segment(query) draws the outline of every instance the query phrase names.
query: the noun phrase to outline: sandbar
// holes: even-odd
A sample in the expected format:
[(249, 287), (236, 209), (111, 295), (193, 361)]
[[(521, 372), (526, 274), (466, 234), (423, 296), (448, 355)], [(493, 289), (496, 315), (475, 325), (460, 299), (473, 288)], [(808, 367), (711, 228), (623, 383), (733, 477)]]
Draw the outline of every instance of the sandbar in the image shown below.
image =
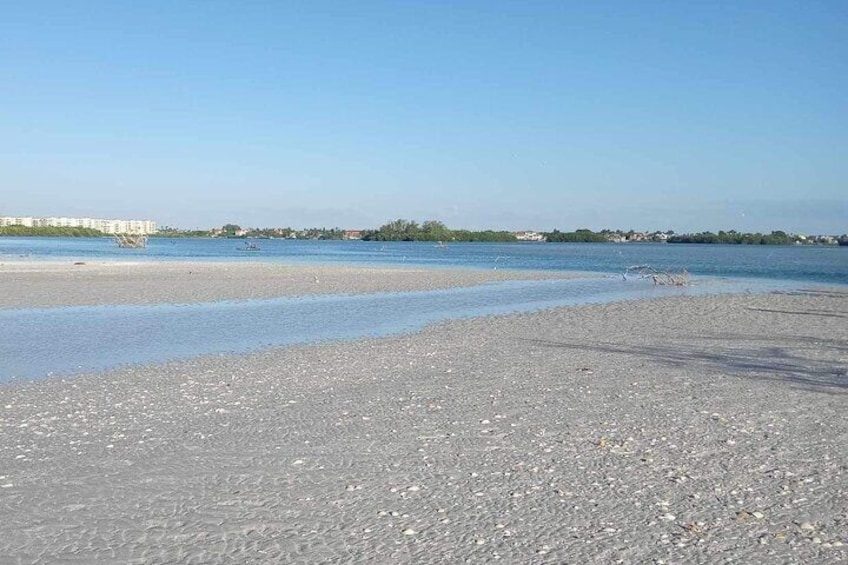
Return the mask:
[(0, 308), (50, 307), (115, 304), (193, 303), (214, 301), (256, 299), (313, 294), (352, 294), (430, 290), (470, 286), (499, 281), (582, 276), (586, 274), (498, 269), (452, 269), (361, 267), (314, 265), (310, 266), (260, 262), (149, 262), (87, 261), (83, 262), (57, 261), (7, 261), (0, 264)]
[[(158, 365), (127, 367), (105, 373), (0, 386), (0, 563), (490, 563), (718, 563), (834, 563), (848, 560), (848, 292), (836, 291), (762, 295), (679, 297), (562, 308), (542, 312), (447, 322), (410, 335), (264, 350), (246, 355), (214, 355)], [(184, 299), (167, 288), (169, 279), (152, 277), (145, 282), (154, 298)], [(65, 290), (63, 275), (43, 287), (44, 298)], [(109, 281), (110, 300), (121, 301), (121, 289), (138, 289)], [(403, 289), (417, 278), (389, 277)], [(53, 301), (16, 298), (3, 304)], [(340, 276), (355, 280), (354, 268)]]

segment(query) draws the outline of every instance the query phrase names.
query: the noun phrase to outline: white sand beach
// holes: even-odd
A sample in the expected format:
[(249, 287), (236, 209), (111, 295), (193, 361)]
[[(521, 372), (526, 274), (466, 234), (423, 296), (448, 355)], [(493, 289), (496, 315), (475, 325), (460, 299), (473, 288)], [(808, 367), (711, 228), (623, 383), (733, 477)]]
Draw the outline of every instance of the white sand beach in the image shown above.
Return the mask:
[[(0, 563), (490, 563), (839, 563), (848, 557), (848, 293), (838, 290), (792, 294), (655, 299), (443, 323), (412, 335), (273, 349), (247, 355), (213, 356), (63, 379), (0, 385)], [(529, 276), (522, 273), (192, 264), (43, 266), (23, 263), (0, 265), (0, 307), (198, 301), (317, 292), (367, 292), (436, 288)]]

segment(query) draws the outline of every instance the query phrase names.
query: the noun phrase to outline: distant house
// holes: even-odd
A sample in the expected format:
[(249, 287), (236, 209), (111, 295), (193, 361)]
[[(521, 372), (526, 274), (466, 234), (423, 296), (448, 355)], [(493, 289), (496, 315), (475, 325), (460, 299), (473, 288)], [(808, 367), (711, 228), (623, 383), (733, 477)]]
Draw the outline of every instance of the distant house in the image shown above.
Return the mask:
[(360, 240), (362, 236), (362, 230), (345, 230), (344, 235), (344, 239), (349, 240)]
[(517, 240), (522, 241), (543, 241), (545, 238), (544, 234), (533, 231), (519, 231), (514, 234)]

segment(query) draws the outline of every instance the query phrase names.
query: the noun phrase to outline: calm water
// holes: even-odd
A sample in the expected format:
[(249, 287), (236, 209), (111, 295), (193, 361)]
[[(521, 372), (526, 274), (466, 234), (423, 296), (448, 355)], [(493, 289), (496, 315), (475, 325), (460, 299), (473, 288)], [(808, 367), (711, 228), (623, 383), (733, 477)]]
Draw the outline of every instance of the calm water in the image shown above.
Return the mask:
[[(144, 250), (121, 250), (108, 239), (76, 239), (0, 238), (0, 260), (145, 260), (277, 261), (291, 264), (328, 263), (557, 270), (596, 272), (594, 276), (578, 280), (514, 281), (464, 289), (354, 296), (329, 296), (224, 302), (184, 305), (68, 307), (0, 310), (0, 382), (102, 370), (125, 364), (157, 362), (212, 353), (244, 352), (271, 346), (386, 335), (419, 329), (429, 323), (466, 317), (538, 310), (558, 306), (671, 295), (789, 290), (817, 284), (848, 284), (848, 249), (832, 247), (766, 247), (629, 244), (450, 244), (445, 250), (426, 243), (321, 242), (261, 239), (259, 253), (237, 251), (244, 241), (221, 240), (153, 239)], [(620, 275), (628, 266), (647, 263), (657, 268), (676, 270), (686, 267), (693, 275), (693, 286), (684, 288), (656, 287), (644, 280), (623, 280)]]
[(146, 249), (136, 250), (119, 249), (110, 238), (0, 238), (0, 260), (26, 257), (31, 259), (106, 260), (152, 260), (277, 261), (292, 264), (315, 263), (333, 263), (383, 265), (407, 264), (440, 267), (465, 267), (620, 273), (630, 265), (647, 264), (659, 269), (678, 270), (684, 267), (697, 276), (757, 278), (843, 284), (848, 284), (848, 247), (828, 246), (754, 246), (659, 244), (551, 244), (529, 243), (501, 244), (479, 243), (452, 243), (442, 250), (431, 243), (413, 242), (311, 241), (287, 240), (250, 240), (261, 246), (259, 253), (239, 251), (245, 240), (207, 239), (151, 239)]

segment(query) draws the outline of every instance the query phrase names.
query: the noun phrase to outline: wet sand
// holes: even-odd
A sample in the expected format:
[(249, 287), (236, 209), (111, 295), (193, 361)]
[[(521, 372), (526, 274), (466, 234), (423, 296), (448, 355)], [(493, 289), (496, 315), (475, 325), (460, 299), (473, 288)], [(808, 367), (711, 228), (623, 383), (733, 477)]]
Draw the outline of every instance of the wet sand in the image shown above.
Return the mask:
[(498, 270), (398, 268), (327, 266), (292, 266), (283, 264), (252, 262), (81, 262), (40, 262), (8, 261), (0, 264), (0, 308), (42, 307), (115, 304), (192, 303), (225, 300), (257, 299), (312, 294), (366, 293), (415, 291), (461, 287), (508, 280), (575, 277), (579, 274)]
[[(209, 356), (184, 362), (128, 368), (98, 375), (0, 386), (0, 563), (445, 563), (502, 561), (508, 563), (831, 563), (848, 561), (848, 294), (836, 291), (791, 295), (673, 298), (558, 309), (541, 313), (449, 322), (410, 336), (278, 349), (242, 356)], [(68, 280), (49, 273), (42, 282), (45, 296), (68, 295)], [(150, 277), (151, 296), (175, 298), (166, 277)], [(105, 300), (81, 291), (72, 300)]]

